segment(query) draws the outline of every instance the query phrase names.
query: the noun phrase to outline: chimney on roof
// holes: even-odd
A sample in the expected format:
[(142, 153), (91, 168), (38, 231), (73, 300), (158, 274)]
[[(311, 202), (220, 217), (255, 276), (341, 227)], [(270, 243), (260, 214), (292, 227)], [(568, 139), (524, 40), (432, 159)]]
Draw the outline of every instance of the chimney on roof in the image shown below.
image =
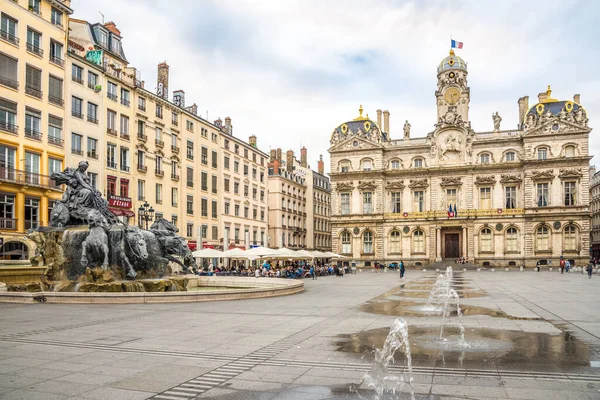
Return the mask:
[(255, 135), (251, 135), (249, 138), (249, 142), (250, 146), (257, 148), (257, 137)]
[(318, 163), (318, 173), (322, 175), (324, 175), (324, 165), (323, 156), (321, 153)]
[(270, 161), (268, 162), (272, 163), (276, 160), (277, 154), (276, 149), (271, 149), (270, 152)]
[(305, 168), (307, 168), (307, 150), (305, 146), (304, 145), (301, 149), (301, 166)]
[(289, 173), (292, 173), (293, 171), (294, 154), (293, 150), (288, 150), (286, 153), (286, 168)]
[(117, 29), (116, 24), (112, 21), (110, 21), (104, 24), (104, 26), (110, 31), (115, 34), (119, 36), (121, 36), (121, 33), (119, 29)]
[(388, 135), (387, 137), (389, 138), (390, 137), (389, 126), (389, 119), (390, 113), (388, 110), (384, 110), (383, 113), (384, 120), (384, 124), (383, 131), (387, 133)]
[(168, 96), (169, 74), (169, 65), (165, 62), (161, 62), (163, 63), (158, 64), (157, 88), (157, 96), (158, 96), (168, 101)]
[(383, 110), (379, 109), (375, 112), (377, 112), (377, 123), (379, 127), (379, 129), (382, 129), (382, 111)]
[(580, 94), (575, 94), (573, 98), (574, 102), (578, 104), (582, 104), (580, 102)]
[(177, 91), (173, 91), (173, 103), (177, 106), (185, 109), (185, 92), (182, 90), (175, 90)]
[(222, 122), (221, 118), (218, 118), (218, 119), (214, 121), (214, 125), (216, 126), (220, 129), (221, 129), (223, 125), (222, 126)]
[(281, 148), (278, 148), (276, 151), (276, 158), (277, 160), (282, 161), (282, 152)]
[(185, 110), (195, 115), (197, 115), (198, 111), (198, 107), (196, 103), (192, 104), (194, 105), (185, 108)]
[(525, 121), (525, 117), (527, 112), (529, 108), (529, 98), (528, 96), (524, 96), (520, 98), (519, 98), (518, 102), (519, 114), (519, 129), (521, 129), (522, 125)]

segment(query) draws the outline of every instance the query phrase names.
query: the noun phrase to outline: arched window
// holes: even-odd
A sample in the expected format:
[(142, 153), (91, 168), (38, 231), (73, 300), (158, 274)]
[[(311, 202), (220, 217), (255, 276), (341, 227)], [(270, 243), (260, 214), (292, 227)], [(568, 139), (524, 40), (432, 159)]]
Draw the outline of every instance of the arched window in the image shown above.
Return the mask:
[(510, 151), (505, 154), (505, 161), (510, 162), (515, 161), (515, 152)]
[(373, 163), (371, 159), (363, 159), (361, 162), (361, 166), (363, 171), (371, 171), (373, 168)]
[(548, 155), (548, 150), (546, 147), (542, 147), (537, 149), (537, 159), (540, 160), (546, 160)]
[(396, 159), (397, 160), (392, 160), (390, 164), (391, 168), (391, 169), (395, 170), (400, 169), (400, 161)]
[(393, 230), (390, 234), (390, 253), (400, 253), (401, 251), (401, 235), (399, 231), (395, 230)]
[(539, 251), (546, 251), (550, 250), (549, 243), (549, 231), (547, 227), (545, 226), (541, 226), (537, 228), (536, 233), (536, 250)]
[(8, 242), (3, 245), (0, 249), (0, 260), (29, 260), (29, 253), (28, 248), (24, 243), (18, 242)]
[(352, 254), (351, 236), (350, 232), (346, 231), (345, 231), (341, 234), (341, 238), (342, 250), (341, 248), (342, 254)]
[(564, 230), (564, 250), (567, 251), (576, 251), (577, 249), (577, 228), (573, 225), (568, 225)]
[(374, 253), (373, 248), (373, 236), (372, 232), (368, 231), (365, 231), (363, 235), (363, 253), (367, 254), (371, 254)]
[(416, 253), (425, 253), (425, 239), (424, 232), (420, 230), (416, 230), (413, 234), (413, 252)]
[(414, 168), (423, 168), (423, 159), (421, 158), (415, 158), (413, 162), (414, 162)]
[(518, 252), (518, 232), (516, 228), (508, 228), (505, 235), (506, 241), (506, 251), (509, 252)]
[(575, 146), (571, 145), (567, 145), (569, 146), (565, 146), (564, 151), (565, 157), (575, 157)]
[(493, 240), (493, 234), (490, 228), (485, 228), (481, 230), (480, 235), (480, 251), (483, 252), (492, 252), (493, 250), (492, 242)]
[(480, 154), (480, 163), (483, 164), (489, 164), (490, 162), (490, 158), (491, 158), (489, 153), (482, 153), (484, 154)]

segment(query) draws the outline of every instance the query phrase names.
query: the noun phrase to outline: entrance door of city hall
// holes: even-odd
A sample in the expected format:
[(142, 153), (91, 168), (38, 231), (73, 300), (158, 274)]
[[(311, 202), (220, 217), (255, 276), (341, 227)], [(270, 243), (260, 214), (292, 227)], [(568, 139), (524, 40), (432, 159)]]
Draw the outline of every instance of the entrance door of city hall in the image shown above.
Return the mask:
[(452, 259), (460, 257), (459, 240), (459, 233), (446, 233), (444, 236), (445, 251), (444, 258)]

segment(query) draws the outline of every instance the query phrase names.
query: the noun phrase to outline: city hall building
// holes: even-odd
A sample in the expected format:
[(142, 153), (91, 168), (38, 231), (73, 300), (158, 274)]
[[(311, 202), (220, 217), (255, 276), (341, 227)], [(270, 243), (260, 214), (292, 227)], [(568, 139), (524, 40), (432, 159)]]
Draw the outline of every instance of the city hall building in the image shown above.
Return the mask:
[(539, 260), (543, 265), (550, 259), (556, 264), (560, 256), (573, 260), (578, 266), (588, 261), (589, 253), (589, 163), (588, 142), (590, 130), (586, 111), (580, 104), (579, 95), (563, 101), (552, 98), (550, 89), (540, 94), (536, 103), (530, 107), (528, 96), (518, 99), (519, 123), (517, 130), (500, 130), (501, 116), (493, 114), (494, 131), (476, 132), (469, 121), (470, 89), (467, 83), (468, 70), (465, 61), (451, 51), (437, 67), (437, 89), (435, 93), (437, 116), (433, 130), (424, 137), (412, 138), (408, 121), (404, 125), (402, 138), (391, 138), (389, 127), (389, 111), (377, 110), (377, 122), (365, 117), (361, 105), (359, 117), (336, 126), (331, 135), (330, 148), (332, 194), (332, 249), (367, 267), (376, 261), (388, 263), (403, 260), (407, 266), (419, 266), (434, 262), (462, 257), (484, 266), (534, 266)]

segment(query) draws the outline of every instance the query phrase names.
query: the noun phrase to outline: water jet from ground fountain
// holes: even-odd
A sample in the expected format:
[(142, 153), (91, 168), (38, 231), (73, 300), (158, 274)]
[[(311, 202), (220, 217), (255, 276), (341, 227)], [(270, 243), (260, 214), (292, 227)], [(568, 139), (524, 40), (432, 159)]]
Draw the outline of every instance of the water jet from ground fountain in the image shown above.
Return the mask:
[[(412, 387), (412, 363), (410, 347), (408, 335), (408, 325), (404, 319), (399, 318), (394, 321), (391, 327), (388, 335), (381, 350), (376, 348), (375, 353), (375, 360), (371, 366), (371, 370), (365, 377), (364, 384), (370, 389), (376, 390), (374, 400), (381, 400), (384, 392), (390, 392), (394, 395), (408, 385), (410, 391), (411, 399), (415, 399)], [(389, 364), (394, 362), (394, 354), (399, 349), (403, 349), (406, 359), (406, 368), (407, 372), (403, 375), (393, 375), (389, 370)]]
[(452, 267), (447, 267), (445, 274), (440, 274), (437, 279), (428, 299), (427, 308), (436, 308), (442, 305), (442, 317), (440, 327), (440, 332), (439, 339), (445, 341), (444, 336), (444, 326), (448, 312), (448, 306), (451, 300), (455, 303), (459, 320), (460, 338), (459, 345), (466, 345), (464, 334), (465, 330), (462, 321), (462, 312), (460, 306), (459, 294), (453, 289), (451, 287), (453, 276), (453, 272)]

